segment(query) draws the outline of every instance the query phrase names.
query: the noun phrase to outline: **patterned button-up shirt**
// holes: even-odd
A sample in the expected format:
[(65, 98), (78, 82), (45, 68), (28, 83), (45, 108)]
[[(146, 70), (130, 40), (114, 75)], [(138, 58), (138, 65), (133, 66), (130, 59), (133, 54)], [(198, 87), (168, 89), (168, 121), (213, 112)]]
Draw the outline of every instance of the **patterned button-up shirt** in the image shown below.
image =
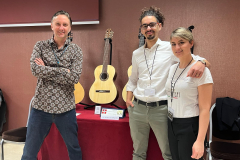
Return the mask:
[[(44, 41), (38, 41), (34, 47), (33, 52), (31, 56), (30, 62), (32, 74), (38, 78), (37, 85), (35, 92), (34, 100), (32, 104), (33, 108), (49, 113), (58, 114), (66, 112), (75, 108), (74, 89), (74, 84), (78, 82), (79, 80), (82, 69), (82, 57), (83, 57), (81, 48), (78, 45), (71, 43), (69, 39), (67, 39), (64, 46), (59, 50), (52, 37), (51, 39)], [(33, 61), (37, 58), (41, 58), (46, 66), (38, 65)], [(70, 72), (67, 71), (70, 70)]]

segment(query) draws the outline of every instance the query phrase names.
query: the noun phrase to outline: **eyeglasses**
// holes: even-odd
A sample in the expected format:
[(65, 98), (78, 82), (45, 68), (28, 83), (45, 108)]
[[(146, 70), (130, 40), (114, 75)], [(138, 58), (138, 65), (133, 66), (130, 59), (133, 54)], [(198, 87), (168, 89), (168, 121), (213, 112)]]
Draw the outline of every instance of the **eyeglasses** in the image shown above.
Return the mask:
[(155, 24), (159, 24), (155, 22), (152, 22), (148, 24), (142, 24), (140, 27), (144, 30), (145, 30), (149, 27), (148, 26), (151, 28), (153, 28), (157, 25)]

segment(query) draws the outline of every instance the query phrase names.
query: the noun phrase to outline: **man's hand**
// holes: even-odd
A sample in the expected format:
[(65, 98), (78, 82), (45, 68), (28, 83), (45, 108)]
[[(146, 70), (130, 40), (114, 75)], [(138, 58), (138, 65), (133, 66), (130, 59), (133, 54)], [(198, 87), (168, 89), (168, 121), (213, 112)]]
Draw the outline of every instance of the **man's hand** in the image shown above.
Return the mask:
[(202, 75), (204, 71), (205, 67), (205, 65), (201, 62), (198, 61), (196, 64), (191, 67), (187, 74), (187, 77), (200, 78)]
[(133, 101), (127, 100), (126, 101), (126, 106), (129, 107), (129, 106), (134, 107), (134, 106), (132, 102)]
[(127, 107), (131, 106), (132, 108), (134, 106), (132, 102), (133, 96), (133, 92), (131, 91), (127, 91), (126, 105)]
[(45, 65), (41, 58), (37, 58), (33, 61), (38, 65), (45, 66)]
[[(41, 58), (37, 58), (33, 61), (38, 65), (45, 66), (45, 65)], [(67, 69), (68, 73), (70, 73), (70, 71), (71, 70)]]

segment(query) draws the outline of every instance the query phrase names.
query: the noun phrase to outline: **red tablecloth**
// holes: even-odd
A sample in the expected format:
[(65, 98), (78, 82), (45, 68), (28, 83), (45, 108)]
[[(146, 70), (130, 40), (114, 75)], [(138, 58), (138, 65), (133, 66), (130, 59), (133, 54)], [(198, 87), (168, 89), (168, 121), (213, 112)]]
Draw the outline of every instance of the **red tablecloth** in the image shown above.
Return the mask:
[[(83, 105), (78, 104), (76, 111), (81, 114), (77, 116), (78, 130), (78, 138), (80, 146), (82, 150), (83, 160), (132, 160), (133, 146), (130, 134), (129, 122), (129, 118), (127, 113), (125, 118), (118, 120), (101, 120), (99, 115), (94, 115), (94, 108), (86, 110)], [(59, 132), (54, 123), (48, 135), (44, 141), (42, 146), (38, 154), (38, 160), (69, 160), (68, 155), (67, 149), (63, 140)], [(155, 137), (151, 130), (149, 140), (149, 144), (147, 160), (163, 160), (162, 156)]]

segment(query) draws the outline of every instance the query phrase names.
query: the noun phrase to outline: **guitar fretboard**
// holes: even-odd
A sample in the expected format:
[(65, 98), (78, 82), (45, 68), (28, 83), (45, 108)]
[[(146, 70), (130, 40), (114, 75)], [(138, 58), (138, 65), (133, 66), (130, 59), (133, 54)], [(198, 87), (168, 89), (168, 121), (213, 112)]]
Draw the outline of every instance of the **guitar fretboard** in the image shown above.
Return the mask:
[(109, 61), (108, 57), (110, 49), (109, 46), (109, 40), (108, 37), (105, 41), (104, 54), (103, 60), (103, 64), (102, 73), (107, 73), (107, 66)]

